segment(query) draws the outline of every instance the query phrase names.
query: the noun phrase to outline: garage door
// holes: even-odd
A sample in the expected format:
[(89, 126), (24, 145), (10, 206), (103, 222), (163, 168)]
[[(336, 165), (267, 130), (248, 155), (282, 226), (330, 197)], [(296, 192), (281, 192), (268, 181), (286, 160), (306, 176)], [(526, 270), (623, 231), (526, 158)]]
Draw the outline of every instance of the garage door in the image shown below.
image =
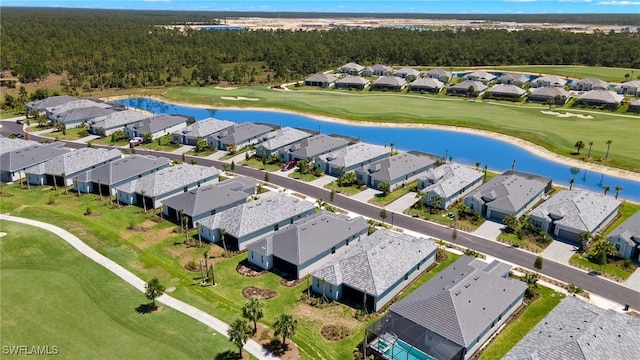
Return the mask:
[(579, 245), (581, 240), (580, 239), (579, 234), (562, 229), (558, 229), (558, 238), (561, 240), (568, 241), (577, 245)]
[(493, 210), (490, 213), (490, 217), (488, 217), (492, 220), (499, 221), (503, 221), (503, 219), (509, 214)]

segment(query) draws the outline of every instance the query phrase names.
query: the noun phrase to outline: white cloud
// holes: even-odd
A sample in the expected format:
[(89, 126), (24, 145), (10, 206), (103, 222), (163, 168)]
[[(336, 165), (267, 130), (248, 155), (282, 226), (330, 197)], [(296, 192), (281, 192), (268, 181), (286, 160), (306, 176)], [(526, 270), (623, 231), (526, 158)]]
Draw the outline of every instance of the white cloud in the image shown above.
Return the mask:
[(154, 3), (169, 3), (172, 1), (170, 0), (143, 0), (143, 2)]
[(593, 1), (591, 0), (559, 0), (560, 3), (590, 3)]
[(623, 6), (630, 6), (628, 5), (635, 6), (640, 6), (640, 1), (602, 1), (597, 4), (599, 5), (604, 5)]

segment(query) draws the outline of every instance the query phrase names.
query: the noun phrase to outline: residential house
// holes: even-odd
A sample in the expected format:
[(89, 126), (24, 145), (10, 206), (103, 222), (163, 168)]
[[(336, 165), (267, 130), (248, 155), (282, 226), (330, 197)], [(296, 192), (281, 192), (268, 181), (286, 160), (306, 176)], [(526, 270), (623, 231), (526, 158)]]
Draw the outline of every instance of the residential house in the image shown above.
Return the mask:
[(616, 92), (619, 94), (627, 95), (632, 96), (639, 96), (640, 94), (640, 80), (631, 80), (633, 81), (628, 81), (621, 84), (616, 87)]
[(180, 218), (180, 215), (187, 218), (186, 224), (188, 228), (192, 228), (197, 222), (206, 217), (245, 203), (249, 197), (255, 194), (256, 190), (256, 181), (252, 178), (240, 176), (234, 178), (193, 189), (189, 191), (178, 194), (164, 200), (162, 205), (163, 209), (163, 213), (165, 217), (179, 224), (184, 220)]
[(0, 137), (0, 154), (3, 154), (7, 152), (11, 152), (17, 150), (34, 146), (35, 145), (39, 145), (39, 143), (35, 141), (31, 140), (17, 139), (13, 139), (1, 136)]
[(527, 94), (525, 90), (515, 85), (500, 84), (496, 84), (488, 89), (486, 92), (491, 94), (492, 97), (497, 98), (519, 99), (523, 97)]
[(578, 80), (572, 84), (571, 89), (577, 91), (605, 90), (607, 90), (610, 84), (598, 78), (586, 78)]
[(632, 112), (640, 113), (640, 99), (636, 99), (638, 100), (635, 100), (630, 103), (627, 111)]
[[(71, 101), (58, 105), (44, 108), (46, 114), (48, 119), (55, 122), (57, 116), (72, 110), (77, 109), (93, 107), (96, 107), (105, 109), (114, 107), (110, 104), (104, 103), (86, 99), (80, 99)], [(72, 128), (74, 124), (70, 124)]]
[(558, 359), (587, 360), (616, 359), (637, 359), (640, 352), (640, 343), (636, 340), (640, 332), (640, 318), (634, 317), (588, 303), (572, 296), (567, 296), (556, 306), (506, 354), (503, 360)]
[(325, 154), (344, 148), (348, 146), (348, 141), (344, 139), (322, 134), (311, 136), (285, 147), (280, 150), (280, 158), (285, 161), (298, 160), (314, 159), (314, 161), (319, 157)]
[(125, 136), (129, 138), (140, 137), (144, 137), (145, 134), (150, 133), (153, 139), (156, 139), (172, 133), (181, 129), (187, 126), (187, 120), (184, 116), (168, 115), (163, 114), (142, 119), (140, 121), (128, 124), (124, 128)]
[(463, 76), (464, 81), (465, 80), (478, 81), (483, 83), (486, 84), (496, 79), (496, 76), (487, 72), (483, 71), (474, 71)]
[(197, 165), (179, 164), (155, 171), (150, 174), (125, 183), (125, 184), (116, 187), (118, 200), (122, 203), (141, 206), (149, 208), (157, 208), (162, 206), (164, 200), (178, 194), (217, 182), (219, 173), (215, 167), (208, 167)]
[(430, 78), (437, 79), (445, 84), (448, 84), (451, 80), (452, 76), (451, 72), (449, 72), (443, 69), (437, 68), (427, 71), (424, 77)]
[(489, 264), (465, 255), (459, 259), (426, 283), (392, 306), (388, 314), (369, 327), (367, 339), (374, 338), (369, 347), (378, 353), (395, 358), (395, 350), (410, 349), (414, 359), (443, 359), (468, 360), (493, 335), (522, 304), (527, 286), (524, 282), (510, 278), (508, 274), (510, 266), (496, 260)]
[(613, 197), (582, 190), (562, 190), (552, 197), (532, 210), (529, 215), (534, 226), (561, 240), (567, 241), (577, 245), (581, 244), (580, 233), (585, 232), (593, 234), (605, 228), (617, 215), (621, 202)]
[(324, 264), (335, 255), (340, 254), (352, 244), (358, 242), (362, 236), (366, 236), (368, 225), (363, 217), (350, 218), (347, 216), (326, 211), (320, 211), (285, 226), (279, 230), (247, 246), (249, 262), (267, 270), (275, 268), (292, 278), (299, 279), (305, 276)]
[(55, 115), (51, 120), (54, 123), (61, 123), (65, 129), (74, 128), (89, 122), (96, 118), (97, 118), (120, 112), (118, 110), (111, 108), (106, 108), (95, 106), (76, 108)]
[(564, 87), (568, 81), (558, 76), (550, 75), (544, 75), (546, 76), (541, 76), (531, 81), (531, 85), (535, 88), (544, 87)]
[(392, 190), (413, 181), (426, 171), (435, 167), (435, 161), (429, 158), (408, 153), (400, 153), (365, 165), (355, 170), (356, 176), (359, 182), (371, 188), (377, 189), (380, 183), (387, 182)]
[(437, 246), (433, 240), (416, 237), (383, 229), (379, 230), (357, 242), (350, 244), (344, 252), (331, 259), (328, 263), (312, 273), (312, 290), (331, 299), (345, 302), (356, 305), (360, 308), (366, 307), (367, 311), (379, 311), (386, 305), (435, 261), (435, 254)]
[(397, 71), (396, 70), (395, 76), (400, 77), (407, 80), (408, 81), (412, 81), (420, 77), (421, 72), (412, 68), (406, 67), (402, 68)]
[(224, 229), (226, 246), (230, 249), (243, 250), (250, 244), (279, 229), (315, 212), (315, 205), (311, 202), (283, 194), (276, 195), (241, 204), (226, 210), (204, 218), (200, 220), (199, 233), (206, 240), (216, 242), (221, 240), (220, 229)]
[(352, 62), (350, 62), (338, 68), (338, 73), (340, 73), (352, 75), (359, 75), (364, 71), (365, 67), (356, 63)]
[(274, 154), (278, 154), (280, 160), (285, 161), (285, 152), (279, 151), (292, 144), (303, 140), (310, 137), (314, 134), (302, 130), (290, 127), (284, 127), (267, 134), (261, 143), (256, 146), (255, 154), (259, 157), (268, 157)]
[(304, 82), (305, 86), (316, 86), (324, 88), (329, 88), (334, 86), (335, 82), (338, 78), (336, 75), (332, 74), (316, 73), (306, 78)]
[(345, 77), (336, 81), (335, 84), (336, 89), (351, 89), (364, 90), (370, 85), (370, 81), (362, 77), (353, 75), (349, 75)]
[(360, 142), (346, 147), (319, 157), (315, 163), (327, 174), (334, 176), (340, 176), (345, 173), (356, 170), (356, 168), (361, 167), (372, 162), (380, 160), (386, 157), (390, 156), (390, 149), (382, 146)]
[(163, 157), (159, 157), (138, 155), (130, 155), (104, 164), (79, 175), (73, 178), (73, 189), (82, 193), (92, 193), (101, 194), (106, 196), (117, 195), (117, 187), (144, 176), (151, 174), (156, 171), (169, 167), (170, 163), (169, 159)]
[(549, 100), (553, 100), (554, 104), (558, 106), (564, 106), (571, 97), (570, 93), (562, 88), (556, 87), (540, 87), (538, 88), (530, 88), (530, 93), (528, 97), (528, 101), (531, 102), (545, 103), (549, 101)]
[(78, 98), (70, 96), (62, 95), (64, 96), (53, 96), (43, 99), (27, 103), (26, 106), (26, 110), (29, 111), (37, 110), (40, 112), (44, 112), (46, 108), (50, 108), (63, 105), (70, 102), (79, 100)]
[(394, 76), (382, 76), (373, 82), (372, 89), (377, 90), (385, 90), (400, 91), (404, 89), (407, 85), (406, 80), (402, 78)]
[(614, 244), (617, 250), (617, 256), (626, 259), (636, 259), (640, 261), (640, 211), (638, 211), (613, 230), (607, 235), (607, 240)]
[(132, 110), (124, 110), (120, 111), (116, 111), (104, 116), (96, 117), (87, 122), (90, 124), (90, 132), (95, 135), (104, 136), (110, 135), (117, 130), (124, 130), (125, 126), (127, 126), (149, 117), (150, 116), (141, 112)]
[(30, 184), (41, 185), (68, 186), (72, 184), (75, 177), (85, 172), (107, 163), (122, 158), (122, 153), (117, 149), (110, 149), (112, 150), (89, 148), (87, 147), (64, 153), (24, 170), (27, 175), (27, 179)]
[(44, 162), (52, 158), (71, 151), (71, 150), (64, 147), (64, 143), (60, 142), (53, 142), (55, 143), (41, 145), (37, 143), (27, 147), (21, 148), (6, 152), (3, 152), (0, 156), (0, 181), (7, 183), (16, 181), (23, 178), (27, 169)]
[(365, 76), (389, 76), (393, 70), (392, 67), (380, 64), (377, 64), (370, 67), (366, 67), (363, 72)]
[(242, 123), (224, 129), (207, 136), (207, 140), (211, 148), (222, 150), (226, 150), (230, 145), (234, 145), (237, 150), (252, 144), (258, 143), (263, 136), (271, 132), (273, 128), (267, 125), (250, 123)]
[(234, 122), (226, 120), (221, 120), (210, 117), (196, 122), (172, 133), (172, 143), (190, 145), (195, 146), (197, 141), (200, 139), (205, 140), (207, 136), (229, 128), (235, 125)]
[(415, 80), (411, 83), (408, 92), (432, 93), (439, 93), (442, 89), (444, 87), (444, 83), (439, 80), (435, 78), (420, 78)]
[(621, 104), (624, 100), (624, 95), (611, 91), (603, 90), (592, 90), (583, 94), (576, 99), (576, 105), (595, 106), (602, 107), (610, 109), (617, 109)]
[(464, 199), (465, 205), (469, 207), (473, 212), (479, 212), (488, 219), (498, 221), (502, 221), (506, 215), (511, 215), (517, 218), (525, 214), (525, 212), (535, 205), (547, 192), (551, 190), (551, 179), (525, 173), (514, 171), (507, 171), (501, 175), (497, 176), (470, 193)]
[(504, 74), (498, 78), (497, 82), (500, 84), (511, 85), (515, 85), (519, 87), (523, 87), (525, 85), (529, 82), (529, 78), (527, 75), (523, 74), (518, 74), (506, 73)]
[(479, 95), (489, 88), (483, 83), (479, 81), (469, 80), (465, 80), (461, 82), (448, 87), (447, 93), (448, 95), (467, 96), (469, 95), (469, 91), (473, 91), (475, 94)]
[(434, 207), (445, 209), (452, 205), (457, 201), (465, 196), (482, 184), (484, 177), (483, 173), (458, 163), (448, 163), (432, 169), (426, 172), (425, 176), (418, 179), (418, 189), (424, 193), (424, 204)]

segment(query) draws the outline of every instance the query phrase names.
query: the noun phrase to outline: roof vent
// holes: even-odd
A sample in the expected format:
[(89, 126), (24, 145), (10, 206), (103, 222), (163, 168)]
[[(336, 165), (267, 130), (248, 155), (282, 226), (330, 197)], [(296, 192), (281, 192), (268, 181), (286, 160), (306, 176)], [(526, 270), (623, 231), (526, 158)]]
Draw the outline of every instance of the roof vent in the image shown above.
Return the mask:
[(457, 296), (462, 292), (459, 290), (455, 292), (456, 297)]

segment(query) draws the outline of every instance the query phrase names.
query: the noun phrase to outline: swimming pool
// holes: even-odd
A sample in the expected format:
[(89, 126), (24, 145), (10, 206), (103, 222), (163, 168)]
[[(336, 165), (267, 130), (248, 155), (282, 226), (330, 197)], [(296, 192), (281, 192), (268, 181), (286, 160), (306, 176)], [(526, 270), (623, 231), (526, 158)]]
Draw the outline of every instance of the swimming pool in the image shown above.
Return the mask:
[(381, 337), (371, 346), (382, 354), (386, 358), (392, 360), (436, 360), (436, 359), (414, 347), (397, 338), (387, 340)]

